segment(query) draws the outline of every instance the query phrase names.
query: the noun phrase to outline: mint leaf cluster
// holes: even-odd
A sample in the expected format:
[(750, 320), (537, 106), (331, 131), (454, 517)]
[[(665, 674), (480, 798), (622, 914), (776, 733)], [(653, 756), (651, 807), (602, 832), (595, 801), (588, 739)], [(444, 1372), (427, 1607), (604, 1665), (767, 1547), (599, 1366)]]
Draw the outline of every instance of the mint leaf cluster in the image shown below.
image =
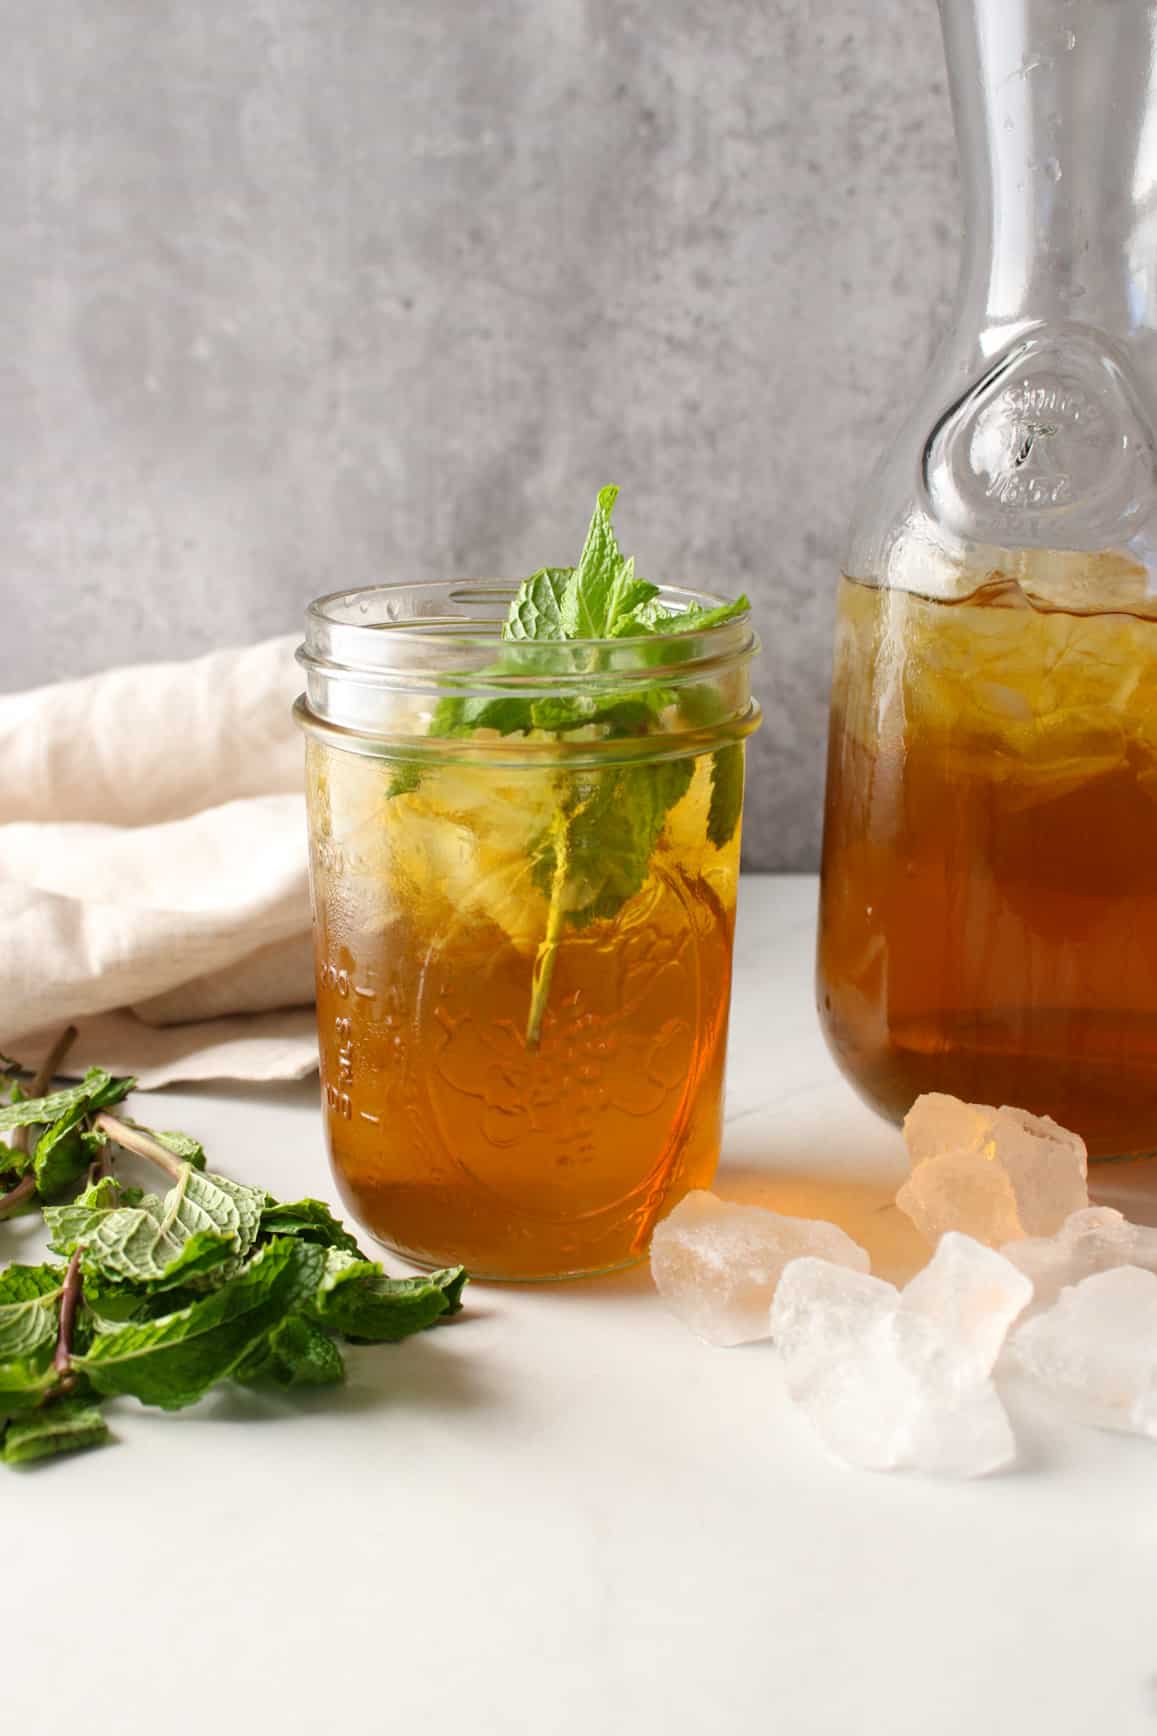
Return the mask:
[[(677, 699), (672, 687), (659, 678), (693, 653), (690, 638), (683, 649), (678, 640), (738, 617), (749, 609), (746, 597), (716, 607), (675, 610), (662, 603), (659, 588), (636, 574), (634, 559), (623, 556), (611, 521), (618, 488), (601, 488), (577, 567), (540, 569), (519, 586), (502, 629), (504, 655), (492, 674), (561, 677), (558, 694), (530, 700), (517, 694), (443, 698), (435, 709), (429, 733), (441, 737), (467, 737), (484, 728), (504, 735), (542, 733), (563, 740), (578, 730), (596, 728), (605, 741), (663, 733), (663, 714)], [(532, 850), (533, 880), (549, 901), (546, 929), (535, 960), (525, 1040), (532, 1049), (539, 1043), (556, 957), (565, 930), (612, 918), (643, 886), (667, 816), (689, 789), (695, 767), (690, 757), (558, 772), (556, 812)], [(717, 750), (712, 759), (708, 841), (720, 850), (733, 838), (740, 821), (743, 785), (743, 749), (738, 744)], [(624, 693), (622, 679), (607, 679), (615, 640), (635, 642), (640, 682)], [(706, 685), (687, 688), (681, 701), (699, 727), (718, 720), (719, 700)], [(391, 797), (417, 789), (422, 774), (413, 766), (400, 769), (390, 786)]]
[[(24, 1098), (19, 1083), (0, 1087), (0, 1130), (17, 1134), (11, 1145), (0, 1141), (0, 1216), (15, 1194), (19, 1210), (40, 1206), (56, 1261), (0, 1269), (0, 1459), (16, 1465), (101, 1444), (109, 1437), (102, 1401), (121, 1396), (170, 1410), (194, 1404), (222, 1380), (287, 1389), (336, 1383), (345, 1377), (341, 1343), (393, 1343), (457, 1313), (466, 1276), (460, 1267), (412, 1278), (389, 1278), (322, 1201), (280, 1203), (263, 1190), (208, 1171), (200, 1143), (181, 1133), (157, 1133), (107, 1113), (135, 1083), (93, 1069), (77, 1087)], [(122, 1185), (112, 1166), (125, 1149), (146, 1157), (165, 1172), (172, 1184), (161, 1194)]]
[[(509, 649), (491, 674), (565, 678), (567, 693), (534, 700), (512, 695), (469, 697), (448, 696), (435, 707), (429, 734), (442, 737), (465, 737), (482, 728), (505, 734), (540, 732), (562, 737), (575, 730), (598, 725), (607, 740), (662, 732), (661, 715), (674, 701), (669, 686), (644, 682), (624, 694), (621, 680), (607, 681), (607, 641), (650, 639), (658, 641), (653, 647), (636, 647), (636, 659), (644, 668), (676, 665), (692, 653), (670, 638), (706, 630), (748, 612), (747, 597), (709, 609), (696, 606), (676, 611), (661, 602), (659, 587), (636, 575), (634, 559), (622, 555), (611, 520), (619, 489), (609, 485), (600, 490), (577, 567), (543, 568), (522, 583), (509, 607), (501, 638)], [(392, 794), (416, 788), (417, 774), (407, 768), (393, 781)], [(709, 702), (697, 722), (710, 723)]]

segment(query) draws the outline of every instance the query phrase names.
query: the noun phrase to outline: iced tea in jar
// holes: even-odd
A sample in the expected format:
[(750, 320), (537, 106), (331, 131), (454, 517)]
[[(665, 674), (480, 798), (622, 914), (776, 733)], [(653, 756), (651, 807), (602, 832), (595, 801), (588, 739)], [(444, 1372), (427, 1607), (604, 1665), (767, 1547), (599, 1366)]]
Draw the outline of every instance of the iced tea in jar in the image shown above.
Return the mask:
[[(542, 1279), (616, 1268), (644, 1254), (653, 1225), (689, 1189), (709, 1185), (719, 1156), (745, 741), (756, 721), (747, 672), (755, 642), (745, 613), (673, 589), (655, 593), (646, 634), (546, 642), (500, 637), (517, 593), (512, 585), (435, 583), (361, 590), (325, 598), (311, 607), (303, 656), (309, 684), (298, 711), (306, 730), (322, 1082), (333, 1168), (346, 1203), (375, 1236), (420, 1265), (462, 1260), (476, 1276)], [(544, 607), (559, 586), (536, 574)]]
[(1156, 7), (1151, 0), (940, 0), (965, 183), (966, 243), (956, 321), (914, 414), (877, 471), (854, 527), (838, 604), (822, 878), (817, 1000), (830, 1045), (849, 1078), (879, 1111), (898, 1120), (925, 1090), (1046, 1113), (1081, 1134), (1097, 1157), (1157, 1150), (1157, 288)]

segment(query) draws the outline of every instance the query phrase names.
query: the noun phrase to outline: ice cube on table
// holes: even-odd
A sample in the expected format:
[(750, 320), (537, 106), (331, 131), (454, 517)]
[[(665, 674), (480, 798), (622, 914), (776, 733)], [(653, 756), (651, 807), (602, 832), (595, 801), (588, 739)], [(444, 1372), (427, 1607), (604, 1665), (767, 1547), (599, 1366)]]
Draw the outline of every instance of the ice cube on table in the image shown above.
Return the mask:
[(1137, 1266), (1157, 1273), (1157, 1229), (1131, 1223), (1119, 1212), (1109, 1208), (1091, 1207), (1071, 1214), (1053, 1237), (1030, 1237), (1007, 1243), (1001, 1250), (1034, 1284), (1034, 1310), (1050, 1306), (1066, 1287), (1077, 1284), (1093, 1274), (1125, 1266)]
[(1069, 1418), (1092, 1425), (1157, 1437), (1157, 1273), (1136, 1267), (1122, 1267), (1094, 1274), (1064, 1291), (1052, 1307), (1022, 1323), (1009, 1345), (1009, 1360), (1048, 1392)]
[(917, 1099), (904, 1123), (904, 1135), (913, 1171), (896, 1196), (896, 1202), (930, 1243), (948, 1231), (957, 1229), (994, 1248), (1026, 1236), (1052, 1236), (1070, 1214), (1088, 1206), (1086, 1149), (1083, 1140), (1045, 1116), (1037, 1117), (1022, 1109), (965, 1103), (945, 1094), (929, 1093)]
[(785, 1216), (760, 1207), (724, 1201), (707, 1190), (693, 1190), (656, 1226), (651, 1243), (651, 1271), (657, 1288), (666, 1305), (699, 1337), (716, 1346), (731, 1346), (768, 1336), (770, 1303), (785, 1265), (802, 1255), (813, 1254), (842, 1267), (868, 1272), (869, 1254), (834, 1224)]
[(981, 1380), (989, 1375), (997, 1362), (1011, 1326), (1029, 1304), (1032, 1296), (1031, 1282), (1004, 1255), (959, 1232), (944, 1233), (931, 1260), (902, 1290), (901, 1307), (904, 1318), (921, 1317), (933, 1324), (943, 1346), (932, 1352), (954, 1379)]
[(977, 1476), (998, 1469), (1015, 1458), (1015, 1440), (990, 1375), (1011, 1324), (1030, 1299), (1032, 1284), (1001, 1255), (965, 1236), (949, 1232), (942, 1239), (930, 1263), (902, 1292), (884, 1281), (810, 1257), (791, 1262), (782, 1276), (771, 1310), (771, 1332), (783, 1364), (786, 1388), (831, 1453), (849, 1463), (878, 1470), (908, 1468), (949, 1476)]

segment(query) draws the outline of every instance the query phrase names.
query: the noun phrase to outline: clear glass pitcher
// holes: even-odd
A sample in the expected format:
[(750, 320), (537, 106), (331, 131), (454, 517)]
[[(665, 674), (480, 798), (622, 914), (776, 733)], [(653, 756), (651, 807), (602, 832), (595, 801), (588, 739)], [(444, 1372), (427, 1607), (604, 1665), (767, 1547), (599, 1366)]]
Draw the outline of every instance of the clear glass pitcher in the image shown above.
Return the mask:
[(838, 608), (822, 880), (817, 999), (829, 1043), (847, 1075), (873, 1106), (897, 1120), (926, 1089), (1047, 1113), (1084, 1135), (1094, 1156), (1157, 1150), (1157, 38), (1155, 0), (940, 0), (964, 189), (965, 245), (954, 323), (915, 408), (871, 479), (851, 534)]

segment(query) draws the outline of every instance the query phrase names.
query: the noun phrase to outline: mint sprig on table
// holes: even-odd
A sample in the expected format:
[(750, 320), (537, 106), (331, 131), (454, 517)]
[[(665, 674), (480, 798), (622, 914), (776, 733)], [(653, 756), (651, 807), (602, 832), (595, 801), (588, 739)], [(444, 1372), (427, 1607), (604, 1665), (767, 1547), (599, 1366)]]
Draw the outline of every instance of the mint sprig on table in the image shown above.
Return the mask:
[[(606, 641), (655, 639), (654, 647), (639, 647), (639, 662), (658, 671), (686, 659), (670, 636), (701, 632), (748, 612), (748, 598), (710, 608), (672, 609), (660, 601), (660, 588), (636, 575), (634, 559), (622, 554), (611, 522), (618, 488), (601, 488), (577, 567), (540, 569), (519, 586), (502, 629), (502, 640), (510, 649), (494, 674), (567, 675), (568, 692), (547, 698), (447, 696), (436, 706), (428, 733), (442, 737), (468, 737), (481, 728), (505, 734), (540, 732), (562, 739), (583, 728), (598, 727), (604, 740), (663, 734), (662, 714), (677, 700), (674, 690), (658, 680), (624, 692), (621, 677), (608, 682)], [(538, 1046), (557, 954), (565, 927), (580, 929), (597, 920), (612, 918), (645, 883), (653, 853), (668, 815), (689, 788), (694, 768), (690, 757), (558, 772), (558, 810), (532, 849), (534, 881), (549, 901), (546, 929), (536, 955), (526, 1033), (527, 1047)], [(740, 819), (743, 778), (742, 747), (731, 744), (713, 753), (707, 839), (721, 849), (734, 837)], [(683, 703), (700, 727), (716, 721), (716, 698), (706, 685), (688, 688)], [(389, 793), (400, 796), (419, 787), (421, 771), (413, 765), (397, 772)]]
[[(19, 1081), (0, 1085), (0, 1155), (0, 1220), (39, 1208), (57, 1261), (0, 1269), (0, 1459), (15, 1464), (101, 1444), (109, 1437), (102, 1401), (120, 1395), (171, 1410), (193, 1404), (223, 1380), (284, 1389), (339, 1383), (345, 1375), (340, 1343), (396, 1342), (458, 1312), (467, 1274), (459, 1267), (405, 1279), (389, 1278), (320, 1200), (279, 1203), (264, 1190), (207, 1171), (200, 1143), (184, 1134), (152, 1131), (109, 1113), (132, 1089), (135, 1081), (92, 1068), (80, 1083), (51, 1093), (46, 1089), (67, 1045), (62, 1039), (26, 1094)], [(122, 1152), (132, 1152), (162, 1171), (170, 1185), (162, 1195), (123, 1185), (112, 1166)]]

